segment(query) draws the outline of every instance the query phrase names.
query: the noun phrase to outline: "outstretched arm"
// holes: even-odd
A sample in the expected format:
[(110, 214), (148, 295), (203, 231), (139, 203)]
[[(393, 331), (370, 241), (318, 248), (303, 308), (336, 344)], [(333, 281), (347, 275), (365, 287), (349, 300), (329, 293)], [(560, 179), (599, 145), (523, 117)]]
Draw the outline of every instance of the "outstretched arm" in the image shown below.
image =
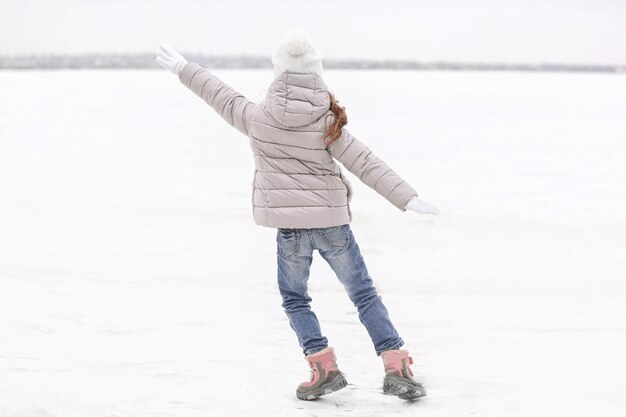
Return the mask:
[(196, 63), (188, 61), (172, 48), (166, 45), (160, 45), (156, 61), (171, 72), (179, 77), (180, 81), (208, 104), (226, 121), (245, 135), (249, 135), (249, 124), (255, 104), (229, 86), (216, 76)]
[(411, 210), (423, 213), (438, 214), (438, 210), (433, 206), (419, 199), (416, 191), (382, 160), (378, 157), (363, 143), (351, 134), (347, 129), (343, 127), (341, 137), (335, 141), (327, 148), (333, 157), (339, 161), (352, 173), (368, 186), (384, 197), (401, 211)]

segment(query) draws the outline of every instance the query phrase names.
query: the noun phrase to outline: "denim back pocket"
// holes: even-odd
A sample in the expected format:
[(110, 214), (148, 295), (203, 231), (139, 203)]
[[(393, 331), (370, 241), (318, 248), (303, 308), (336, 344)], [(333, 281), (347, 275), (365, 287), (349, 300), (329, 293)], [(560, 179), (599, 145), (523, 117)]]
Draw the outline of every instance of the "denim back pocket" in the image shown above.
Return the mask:
[(277, 237), (277, 244), (279, 252), (285, 257), (288, 258), (295, 255), (299, 250), (300, 233), (299, 230), (291, 228), (278, 228)]
[(349, 240), (349, 236), (348, 231), (346, 225), (341, 225), (337, 226), (329, 227), (319, 229), (320, 233), (323, 237), (327, 244), (329, 246), (336, 249), (342, 249), (347, 245)]

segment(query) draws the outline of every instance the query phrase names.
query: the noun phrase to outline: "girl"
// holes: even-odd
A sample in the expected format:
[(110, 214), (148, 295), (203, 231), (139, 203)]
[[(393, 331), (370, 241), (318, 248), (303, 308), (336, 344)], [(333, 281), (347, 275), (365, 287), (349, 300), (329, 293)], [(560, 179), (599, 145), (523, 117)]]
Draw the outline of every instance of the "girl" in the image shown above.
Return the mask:
[(180, 77), (181, 82), (204, 100), (226, 121), (249, 138), (255, 161), (255, 170), (252, 188), (253, 217), (256, 224), (277, 229), (278, 284), (283, 308), (296, 335), (311, 371), (310, 380), (299, 385), (295, 393), (299, 399), (311, 400), (345, 387), (347, 383), (344, 375), (338, 368), (334, 351), (322, 334), (316, 315), (311, 309), (307, 286), (313, 251), (317, 250), (329, 264), (345, 288), (371, 338), (377, 355), (382, 357), (384, 366), (383, 392), (396, 395), (403, 399), (413, 400), (426, 395), (424, 387), (412, 378), (413, 374), (409, 366), (413, 361), (407, 350), (401, 348), (404, 343), (393, 325), (369, 274), (350, 226), (352, 215), (349, 205), (353, 191), (335, 159), (400, 210), (410, 210), (426, 214), (438, 214), (438, 209), (417, 197), (417, 192), (367, 147), (344, 128), (347, 123), (345, 108), (339, 105), (323, 80), (322, 56), (311, 44), (308, 34), (301, 28), (288, 33), (273, 55), (274, 78), (263, 101), (255, 104), (196, 63), (187, 61), (168, 45), (160, 45), (156, 62)]

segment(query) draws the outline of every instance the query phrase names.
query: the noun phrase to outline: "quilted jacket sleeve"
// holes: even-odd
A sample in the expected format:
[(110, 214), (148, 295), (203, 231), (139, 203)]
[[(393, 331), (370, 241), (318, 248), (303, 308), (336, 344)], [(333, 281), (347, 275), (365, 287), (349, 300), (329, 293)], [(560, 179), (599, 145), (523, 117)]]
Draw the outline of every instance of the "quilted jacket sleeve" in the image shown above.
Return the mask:
[(406, 210), (406, 205), (411, 198), (418, 195), (416, 191), (395, 172), (382, 160), (375, 155), (367, 146), (343, 128), (341, 137), (335, 141), (327, 148), (333, 157), (339, 161), (352, 173), (368, 186), (384, 197), (395, 206), (402, 211)]
[(253, 108), (255, 104), (229, 86), (216, 76), (195, 62), (188, 62), (179, 74), (179, 80), (207, 103), (225, 120), (231, 125), (246, 135), (249, 135), (249, 126)]

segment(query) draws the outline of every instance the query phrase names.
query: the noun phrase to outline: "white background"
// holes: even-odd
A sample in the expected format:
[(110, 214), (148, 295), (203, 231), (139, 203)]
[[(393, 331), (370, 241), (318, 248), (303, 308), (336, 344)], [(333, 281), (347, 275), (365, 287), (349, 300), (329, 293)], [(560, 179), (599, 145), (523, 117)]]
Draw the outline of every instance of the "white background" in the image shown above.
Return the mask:
[[(342, 287), (318, 253), (311, 269), (310, 292), (316, 312), (350, 386), (314, 402), (298, 401), (295, 386), (308, 378), (308, 369), (281, 307), (276, 282), (276, 230), (254, 225), (251, 204), (253, 161), (247, 140), (164, 70), (0, 71), (0, 417), (329, 416), (623, 416), (626, 409), (626, 306), (626, 86), (624, 74), (325, 70), (326, 82), (348, 112), (350, 130), (442, 212), (436, 217), (400, 211), (348, 173), (354, 189), (352, 229), (380, 294), (415, 361), (413, 371), (429, 392), (427, 398), (412, 404), (381, 394), (383, 366)], [(626, 3), (619, 1), (339, 2), (75, 1), (0, 1), (0, 54), (112, 52), (152, 52), (163, 41), (185, 52), (270, 55), (289, 29), (304, 26), (325, 57), (342, 58), (625, 64)], [(215, 70), (215, 74), (254, 101), (260, 101), (271, 80), (271, 70)]]
[[(384, 368), (341, 285), (319, 255), (314, 256), (310, 284), (313, 305), (351, 386), (312, 403), (297, 400), (293, 390), (308, 377), (308, 368), (283, 312), (276, 284), (276, 230), (254, 225), (250, 203), (253, 160), (247, 140), (166, 71), (137, 70), (0, 72), (1, 105), (0, 163), (0, 416), (17, 416), (311, 416), (479, 415), (484, 416), (622, 416), (625, 408), (626, 292), (626, 153), (624, 108), (626, 88), (623, 75), (372, 71), (326, 71), (327, 82), (349, 113), (349, 129), (442, 212), (436, 217), (400, 211), (348, 172), (355, 191), (351, 226), (379, 292), (415, 360), (414, 371), (428, 389), (428, 397), (412, 405), (380, 393)], [(216, 74), (256, 102), (271, 79), (271, 70), (215, 70)]]
[(147, 0), (28, 0), (0, 0), (0, 54), (112, 52), (153, 52), (162, 41), (182, 51), (215, 54), (246, 54), (270, 56), (287, 31), (302, 26), (310, 33), (315, 44), (327, 58), (346, 58), (393, 59), (540, 63), (601, 64), (626, 65), (626, 2), (619, 0), (453, 0), (391, 1), (321, 0), (313, 2), (271, 0), (267, 1)]

